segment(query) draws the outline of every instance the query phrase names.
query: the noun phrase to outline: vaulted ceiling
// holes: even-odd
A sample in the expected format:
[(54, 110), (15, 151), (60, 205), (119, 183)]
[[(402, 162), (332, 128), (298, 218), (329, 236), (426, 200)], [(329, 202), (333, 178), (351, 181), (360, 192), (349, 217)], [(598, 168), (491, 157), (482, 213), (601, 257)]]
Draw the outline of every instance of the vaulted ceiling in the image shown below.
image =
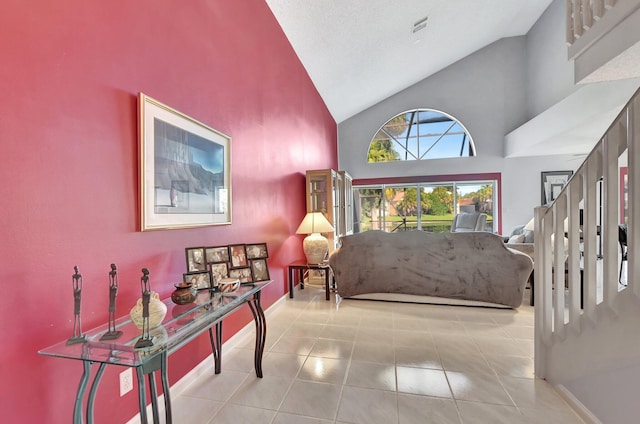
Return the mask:
[[(339, 123), (403, 89), (437, 72), (472, 53), (502, 38), (526, 34), (553, 0), (338, 0), (266, 0), (335, 120)], [(414, 33), (414, 24), (422, 22), (427, 17), (426, 27)]]

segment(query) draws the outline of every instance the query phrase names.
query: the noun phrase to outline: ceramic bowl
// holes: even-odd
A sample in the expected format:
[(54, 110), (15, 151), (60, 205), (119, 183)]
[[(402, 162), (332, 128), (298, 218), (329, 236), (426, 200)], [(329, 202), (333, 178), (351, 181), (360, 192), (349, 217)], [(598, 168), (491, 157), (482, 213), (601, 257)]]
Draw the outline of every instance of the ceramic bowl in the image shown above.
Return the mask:
[(219, 285), (219, 290), (223, 295), (232, 294), (239, 288), (240, 284), (239, 279), (235, 278), (221, 278)]

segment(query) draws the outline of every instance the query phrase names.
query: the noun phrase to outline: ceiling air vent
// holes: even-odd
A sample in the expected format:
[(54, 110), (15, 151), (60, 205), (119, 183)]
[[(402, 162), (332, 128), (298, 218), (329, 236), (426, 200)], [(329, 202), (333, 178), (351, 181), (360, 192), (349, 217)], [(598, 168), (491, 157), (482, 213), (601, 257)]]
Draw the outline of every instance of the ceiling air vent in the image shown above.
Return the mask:
[(414, 34), (421, 30), (425, 28), (427, 24), (428, 17), (426, 17), (414, 23), (412, 31)]

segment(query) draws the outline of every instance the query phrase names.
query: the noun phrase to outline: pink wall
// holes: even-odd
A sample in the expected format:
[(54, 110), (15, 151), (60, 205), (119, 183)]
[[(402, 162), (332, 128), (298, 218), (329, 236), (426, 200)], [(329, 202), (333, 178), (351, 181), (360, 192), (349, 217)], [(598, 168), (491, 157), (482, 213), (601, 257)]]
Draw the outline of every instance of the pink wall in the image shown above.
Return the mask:
[[(336, 166), (336, 125), (264, 1), (176, 0), (44, 1), (5, 0), (0, 18), (0, 50), (3, 60), (0, 70), (0, 182), (0, 231), (1, 235), (0, 282), (6, 291), (0, 309), (0, 409), (3, 423), (70, 423), (73, 401), (82, 369), (80, 362), (38, 356), (37, 350), (71, 336), (73, 312), (71, 281), (74, 264), (79, 266), (84, 278), (82, 317), (85, 330), (107, 321), (107, 273), (111, 262), (118, 264), (120, 280), (117, 315), (126, 315), (139, 296), (140, 268), (150, 268), (152, 288), (166, 298), (185, 270), (184, 247), (267, 241), (271, 275), (276, 281), (263, 296), (266, 307), (286, 292), (285, 264), (301, 256), (301, 238), (293, 234), (304, 213), (304, 170)], [(140, 233), (138, 229), (137, 120), (136, 96), (140, 91), (232, 136), (233, 225)], [(96, 422), (123, 423), (138, 411), (135, 391), (119, 399), (117, 377), (122, 368), (109, 367), (98, 392)], [(170, 380), (172, 384), (211, 352), (206, 335), (169, 358)], [(225, 339), (250, 320), (250, 312), (244, 311), (225, 323)]]

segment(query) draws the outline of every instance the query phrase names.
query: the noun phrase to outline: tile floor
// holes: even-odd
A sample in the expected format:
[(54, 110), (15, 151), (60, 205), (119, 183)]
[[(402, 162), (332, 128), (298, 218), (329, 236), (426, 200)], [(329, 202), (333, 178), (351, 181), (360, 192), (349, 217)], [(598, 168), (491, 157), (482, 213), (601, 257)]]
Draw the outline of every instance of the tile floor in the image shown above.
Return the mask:
[(554, 423), (583, 423), (547, 382), (533, 379), (533, 309), (526, 304), (517, 311), (482, 308), (353, 300), (325, 301), (323, 290), (307, 286), (301, 292), (297, 287), (295, 299), (287, 299), (267, 314), (267, 344), (263, 361), (264, 379), (258, 379), (253, 370), (253, 335), (245, 337), (234, 348), (223, 351), (223, 372), (215, 376), (212, 369), (173, 399), (174, 423), (257, 424), (320, 424), (343, 423), (384, 424), (435, 423), (439, 424)]

